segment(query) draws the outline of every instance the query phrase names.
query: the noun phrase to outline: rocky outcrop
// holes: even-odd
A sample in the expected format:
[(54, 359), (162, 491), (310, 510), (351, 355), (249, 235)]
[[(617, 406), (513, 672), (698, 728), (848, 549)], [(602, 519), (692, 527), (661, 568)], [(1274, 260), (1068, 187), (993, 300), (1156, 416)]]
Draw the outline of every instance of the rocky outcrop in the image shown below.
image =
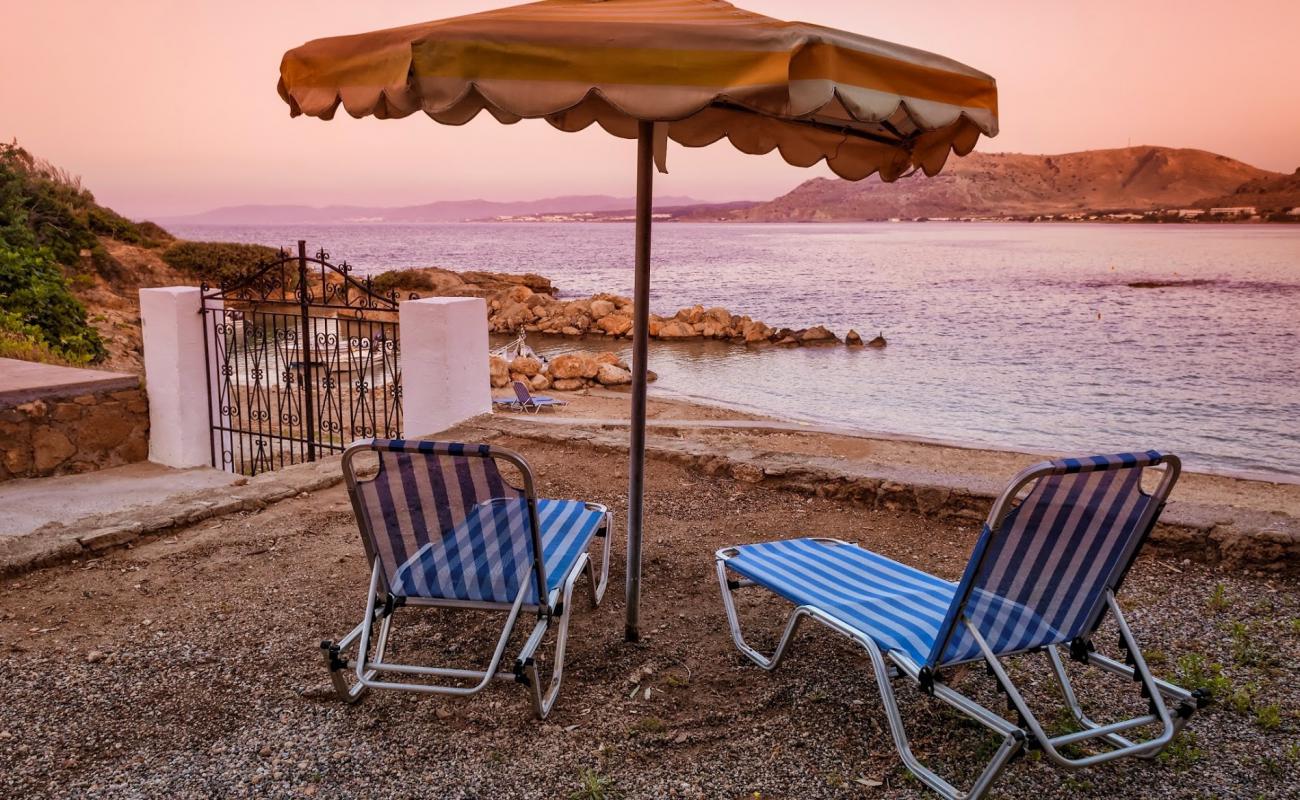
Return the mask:
[[(633, 321), (632, 300), (627, 297), (604, 293), (583, 299), (561, 300), (550, 291), (536, 291), (528, 285), (517, 284), (490, 294), (488, 300), (490, 331), (497, 333), (514, 333), (520, 330), (579, 338), (583, 335), (631, 338)], [(709, 339), (754, 345), (777, 344), (800, 346), (837, 344), (841, 339), (823, 326), (800, 329), (775, 329), (746, 315), (737, 315), (724, 308), (696, 305), (678, 311), (670, 317), (651, 314), (648, 325), (650, 338), (665, 340)]]
[[(617, 387), (632, 383), (630, 367), (613, 352), (576, 351), (557, 356), (544, 365), (539, 359), (520, 356), (508, 362), (501, 356), (490, 356), (489, 369), (492, 388), (506, 388), (514, 381), (523, 381), (535, 390), (577, 391), (592, 386)], [(658, 377), (650, 370), (648, 380), (653, 381)]]

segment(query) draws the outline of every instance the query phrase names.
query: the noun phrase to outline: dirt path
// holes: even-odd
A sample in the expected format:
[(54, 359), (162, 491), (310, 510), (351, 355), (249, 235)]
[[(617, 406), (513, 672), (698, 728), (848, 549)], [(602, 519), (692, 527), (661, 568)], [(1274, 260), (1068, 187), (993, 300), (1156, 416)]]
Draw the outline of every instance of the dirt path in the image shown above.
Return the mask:
[[(625, 797), (928, 797), (897, 763), (865, 657), (809, 625), (787, 667), (769, 676), (738, 656), (727, 635), (712, 569), (712, 552), (723, 545), (800, 533), (841, 537), (953, 579), (964, 563), (977, 531), (703, 476), (654, 461), (648, 471), (644, 643), (622, 643), (622, 536), (616, 538), (610, 593), (601, 609), (576, 613), (562, 698), (547, 723), (533, 720), (522, 689), (504, 682), (467, 701), (380, 692), (349, 708), (328, 697), (317, 642), (343, 633), (360, 617), (367, 569), (345, 494), (338, 487), (197, 526), (100, 559), (28, 574), (0, 585), (0, 797), (108, 797), (307, 796), (328, 797), (601, 797), (583, 782)], [(1129, 578), (1123, 601), (1157, 671), (1174, 676), (1180, 656), (1193, 652), (1218, 665), (1232, 690), (1251, 693), (1238, 712), (1225, 702), (1193, 721), (1194, 735), (1157, 763), (1127, 763), (1064, 776), (1031, 756), (1010, 767), (997, 796), (1012, 798), (1286, 796), (1299, 762), (1296, 667), (1300, 654), (1300, 597), (1295, 584), (1243, 575), (1216, 575), (1198, 566), (1144, 557)], [(572, 447), (501, 440), (527, 454), (549, 495), (608, 503), (622, 525), (626, 466), (621, 457)], [(967, 776), (990, 743), (909, 689), (901, 695), (912, 716), (916, 750), (948, 774)], [(401, 654), (452, 652), (469, 662), (491, 635), (481, 621), (429, 613), (398, 635)], [(789, 609), (756, 594), (741, 603), (743, 613), (769, 642)], [(1132, 686), (1102, 695), (1106, 706), (1141, 707)], [(955, 681), (973, 691), (987, 682), (974, 672)]]

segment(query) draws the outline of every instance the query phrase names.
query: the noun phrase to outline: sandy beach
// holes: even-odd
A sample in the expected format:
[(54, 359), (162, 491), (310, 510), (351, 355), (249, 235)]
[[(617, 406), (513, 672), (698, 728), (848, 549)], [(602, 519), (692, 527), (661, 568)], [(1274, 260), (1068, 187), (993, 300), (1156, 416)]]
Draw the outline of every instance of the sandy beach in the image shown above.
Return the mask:
[[(826, 457), (848, 464), (885, 469), (917, 477), (958, 476), (976, 484), (999, 488), (1018, 470), (1044, 459), (1082, 453), (1023, 452), (982, 448), (941, 441), (927, 441), (875, 433), (857, 433), (839, 428), (767, 417), (714, 404), (704, 404), (652, 390), (647, 414), (650, 436), (701, 442), (721, 450), (741, 449), (782, 454)], [(1170, 506), (1180, 501), (1300, 518), (1300, 481), (1270, 480), (1255, 476), (1184, 471)], [(629, 395), (620, 391), (590, 390), (584, 394), (558, 394), (570, 403), (564, 411), (526, 417), (530, 422), (567, 428), (625, 430), (629, 411)]]

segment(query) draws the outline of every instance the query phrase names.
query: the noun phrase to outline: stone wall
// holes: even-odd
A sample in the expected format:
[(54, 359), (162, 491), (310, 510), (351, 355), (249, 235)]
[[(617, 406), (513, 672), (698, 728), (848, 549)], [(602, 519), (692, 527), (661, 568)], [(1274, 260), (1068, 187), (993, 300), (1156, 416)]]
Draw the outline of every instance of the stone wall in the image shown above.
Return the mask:
[(109, 390), (68, 396), (55, 393), (48, 397), (37, 397), (18, 404), (0, 405), (0, 480), (79, 473), (146, 460), (148, 456), (149, 407), (144, 391), (137, 386), (133, 388)]

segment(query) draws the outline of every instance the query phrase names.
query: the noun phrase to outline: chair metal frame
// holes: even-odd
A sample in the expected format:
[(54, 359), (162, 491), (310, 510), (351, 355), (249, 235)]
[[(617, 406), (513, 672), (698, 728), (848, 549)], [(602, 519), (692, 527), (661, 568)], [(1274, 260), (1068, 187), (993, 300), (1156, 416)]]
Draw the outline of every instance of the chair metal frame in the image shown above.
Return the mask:
[[(1070, 679), (1057, 644), (1017, 652), (995, 653), (976, 626), (961, 615), (957, 618), (979, 645), (983, 662), (1016, 715), (1018, 724), (944, 684), (941, 674), (935, 674), (897, 650), (885, 651), (869, 636), (812, 605), (798, 605), (790, 614), (773, 653), (767, 657), (745, 642), (732, 594), (737, 590), (762, 585), (747, 579), (728, 578), (727, 562), (738, 554), (738, 547), (724, 548), (715, 552), (715, 566), (730, 632), (739, 651), (765, 671), (774, 671), (782, 662), (803, 618), (811, 618), (864, 648), (871, 660), (894, 743), (903, 763), (919, 780), (948, 800), (974, 800), (985, 795), (1006, 764), (1029, 749), (1038, 749), (1055, 764), (1072, 771), (1123, 757), (1154, 758), (1175, 738), (1195, 712), (1211, 700), (1207, 690), (1189, 691), (1153, 676), (1114, 595), (1141, 547), (1149, 535), (1182, 468), (1177, 456), (1165, 455), (1165, 474), (1148, 503), (1133, 547), (1107, 582), (1107, 588), (1090, 617), (1089, 634), (1070, 642), (1070, 658), (1141, 685), (1141, 696), (1148, 700), (1149, 714), (1106, 724), (1095, 722), (1086, 714)], [(892, 683), (904, 676), (927, 693), (984, 726), (1003, 739), (987, 765), (964, 793), (922, 763), (911, 751)], [(1062, 693), (1063, 699), (1080, 731), (1049, 736), (1006, 672), (1003, 657), (1045, 653)], [(993, 504), (986, 524), (995, 532), (1015, 506), (1020, 492), (1057, 469), (1049, 461), (1022, 470)], [(1125, 658), (1123, 663), (1097, 653), (1090, 640), (1108, 611), (1114, 616)], [(1074, 759), (1063, 754), (1059, 748), (1095, 739), (1113, 749)], [(1162, 726), (1159, 735), (1135, 742), (1122, 734), (1132, 729), (1155, 724)], [(838, 539), (814, 537), (815, 541), (834, 546), (856, 546)], [(1164, 700), (1179, 703), (1172, 715)], [(969, 592), (953, 604), (963, 608)]]
[[(604, 517), (593, 538), (603, 538), (601, 573), (598, 581), (589, 551), (581, 553), (560, 585), (545, 594), (544, 602), (526, 603), (534, 582), (524, 579), (512, 603), (397, 596), (389, 591), (380, 561), (374, 550), (368, 516), (363, 510), (357, 489), (361, 482), (353, 463), (358, 454), (385, 451), (375, 440), (364, 440), (351, 444), (343, 454), (342, 469), (368, 559), (372, 565), (365, 614), (361, 622), (338, 641), (324, 640), (320, 646), (337, 697), (348, 703), (356, 703), (370, 688), (399, 690), (466, 697), (485, 689), (493, 679), (511, 680), (528, 686), (535, 714), (544, 720), (553, 706), (561, 687), (574, 589), (578, 577), (585, 572), (589, 580), (591, 607), (597, 608), (607, 589), (614, 515), (602, 504), (586, 503), (588, 509), (602, 513)], [(384, 660), (397, 610), (403, 606), (490, 611), (508, 615), (487, 666), (481, 670), (398, 663)], [(522, 455), (501, 447), (489, 447), (484, 454), (468, 448), (460, 456), (499, 459), (517, 467), (525, 486), (519, 487), (527, 501), (534, 558), (532, 573), (538, 587), (547, 586), (534, 476)], [(522, 612), (535, 613), (537, 618), (510, 671), (501, 670), (501, 661)], [(551, 675), (544, 689), (535, 656), (551, 626), (557, 626)], [(417, 683), (380, 678), (385, 673), (458, 681)]]

